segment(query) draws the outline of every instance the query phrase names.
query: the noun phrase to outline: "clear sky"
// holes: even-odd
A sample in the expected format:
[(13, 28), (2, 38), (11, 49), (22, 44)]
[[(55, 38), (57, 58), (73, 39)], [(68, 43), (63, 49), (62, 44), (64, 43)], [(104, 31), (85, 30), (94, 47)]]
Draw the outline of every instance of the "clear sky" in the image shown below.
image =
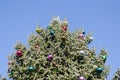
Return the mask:
[(120, 65), (120, 0), (16, 0), (0, 0), (0, 73), (3, 77), (7, 77), (7, 69), (8, 55), (12, 54), (15, 51), (13, 46), (16, 42), (20, 41), (25, 44), (27, 44), (28, 34), (29, 36), (30, 32), (35, 32), (36, 24), (38, 24), (41, 26), (47, 26), (51, 20), (52, 16), (58, 16), (58, 14), (62, 20), (65, 16), (66, 17), (69, 23), (69, 29), (70, 31), (74, 31), (76, 26), (78, 28), (81, 26), (83, 26), (86, 32), (91, 32), (93, 33), (94, 41), (89, 45), (94, 46), (95, 46), (97, 50), (98, 53), (102, 47), (108, 50), (109, 54), (109, 56), (107, 60), (107, 65), (111, 65), (111, 68), (109, 78), (111, 78), (113, 74)]

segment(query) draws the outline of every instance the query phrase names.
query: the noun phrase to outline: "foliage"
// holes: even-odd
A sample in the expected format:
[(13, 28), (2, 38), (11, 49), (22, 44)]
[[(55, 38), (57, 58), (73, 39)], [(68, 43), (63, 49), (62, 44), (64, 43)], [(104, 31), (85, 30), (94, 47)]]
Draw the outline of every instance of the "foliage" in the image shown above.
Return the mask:
[(9, 57), (9, 63), (8, 72), (9, 78), (10, 78), (14, 80), (79, 80), (77, 79), (81, 80), (80, 78), (81, 76), (85, 78), (87, 80), (104, 80), (108, 74), (109, 72), (109, 66), (106, 66), (105, 64), (108, 54), (107, 56), (107, 51), (104, 49), (103, 48), (98, 56), (97, 56), (95, 52), (95, 49), (90, 49), (88, 45), (93, 41), (93, 38), (91, 34), (86, 34), (84, 30), (82, 29), (78, 30), (73, 33), (69, 32), (69, 28), (67, 20), (65, 19), (62, 21), (59, 20), (59, 18), (53, 18), (49, 25), (48, 25), (46, 29), (43, 29), (39, 26), (37, 26), (36, 30), (37, 34), (33, 34), (33, 33), (29, 36), (28, 43), (29, 47), (27, 47), (21, 43), (20, 42), (15, 45), (15, 52), (10, 56)]

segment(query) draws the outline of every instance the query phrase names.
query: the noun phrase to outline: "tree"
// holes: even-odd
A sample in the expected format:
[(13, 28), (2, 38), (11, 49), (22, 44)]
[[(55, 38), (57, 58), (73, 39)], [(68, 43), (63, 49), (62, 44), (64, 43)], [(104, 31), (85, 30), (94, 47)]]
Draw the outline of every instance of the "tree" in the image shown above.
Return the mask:
[(13, 79), (14, 80), (104, 80), (107, 76), (109, 72), (109, 66), (106, 66), (105, 64), (108, 54), (107, 56), (107, 52), (105, 49), (101, 49), (101, 51), (99, 55), (97, 56), (95, 52), (96, 51), (95, 48), (91, 49), (90, 49), (88, 45), (93, 41), (93, 38), (91, 34), (86, 34), (84, 30), (83, 29), (77, 30), (73, 33), (69, 32), (68, 27), (68, 23), (66, 19), (65, 19), (62, 21), (59, 20), (59, 18), (53, 18), (49, 25), (48, 25), (46, 29), (43, 29), (39, 26), (37, 26), (36, 30), (37, 34), (33, 34), (33, 32), (29, 37), (28, 42), (28, 46), (23, 45), (21, 42), (17, 43), (15, 46), (15, 52), (11, 55), (9, 57), (9, 63), (8, 72), (9, 78)]
[(120, 80), (120, 69), (119, 67), (114, 75), (113, 79), (111, 80)]

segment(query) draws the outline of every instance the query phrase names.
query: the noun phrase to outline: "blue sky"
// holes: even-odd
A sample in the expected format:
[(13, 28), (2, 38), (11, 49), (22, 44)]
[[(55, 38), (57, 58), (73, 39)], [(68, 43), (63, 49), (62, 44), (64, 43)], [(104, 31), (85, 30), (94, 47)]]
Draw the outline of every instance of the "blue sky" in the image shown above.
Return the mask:
[(52, 16), (58, 16), (58, 14), (62, 20), (65, 16), (66, 17), (69, 23), (69, 30), (74, 32), (75, 28), (75, 27), (80, 28), (78, 27), (83, 26), (86, 32), (91, 32), (93, 33), (94, 41), (89, 45), (94, 46), (95, 46), (97, 50), (98, 53), (102, 47), (108, 50), (109, 54), (109, 56), (106, 64), (111, 65), (111, 68), (109, 78), (111, 78), (113, 74), (118, 67), (120, 67), (120, 0), (57, 0), (30, 0), (18, 0), (20, 1), (12, 0), (1, 0), (0, 3), (0, 73), (3, 77), (7, 77), (7, 69), (8, 55), (9, 55), (14, 52), (14, 47), (13, 47), (16, 42), (20, 41), (25, 44), (27, 43), (28, 36), (31, 32), (35, 32), (36, 25), (38, 24), (41, 26), (47, 26), (51, 20)]

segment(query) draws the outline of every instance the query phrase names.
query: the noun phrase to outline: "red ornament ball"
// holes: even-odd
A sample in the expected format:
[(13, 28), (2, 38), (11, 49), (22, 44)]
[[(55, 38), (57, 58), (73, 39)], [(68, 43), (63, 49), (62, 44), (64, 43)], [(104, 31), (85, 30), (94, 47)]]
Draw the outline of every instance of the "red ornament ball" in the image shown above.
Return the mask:
[(79, 34), (78, 38), (83, 39), (84, 38), (84, 34)]
[(50, 62), (53, 58), (53, 57), (51, 54), (47, 56), (47, 58)]
[(21, 50), (17, 50), (16, 55), (17, 57), (21, 57), (22, 55), (22, 51)]
[(66, 31), (68, 29), (66, 28), (68, 27), (64, 26), (63, 25), (62, 30)]
[(39, 46), (37, 45), (35, 45), (35, 48), (39, 48)]
[(12, 65), (13, 63), (14, 62), (10, 61), (9, 60), (8, 65)]

